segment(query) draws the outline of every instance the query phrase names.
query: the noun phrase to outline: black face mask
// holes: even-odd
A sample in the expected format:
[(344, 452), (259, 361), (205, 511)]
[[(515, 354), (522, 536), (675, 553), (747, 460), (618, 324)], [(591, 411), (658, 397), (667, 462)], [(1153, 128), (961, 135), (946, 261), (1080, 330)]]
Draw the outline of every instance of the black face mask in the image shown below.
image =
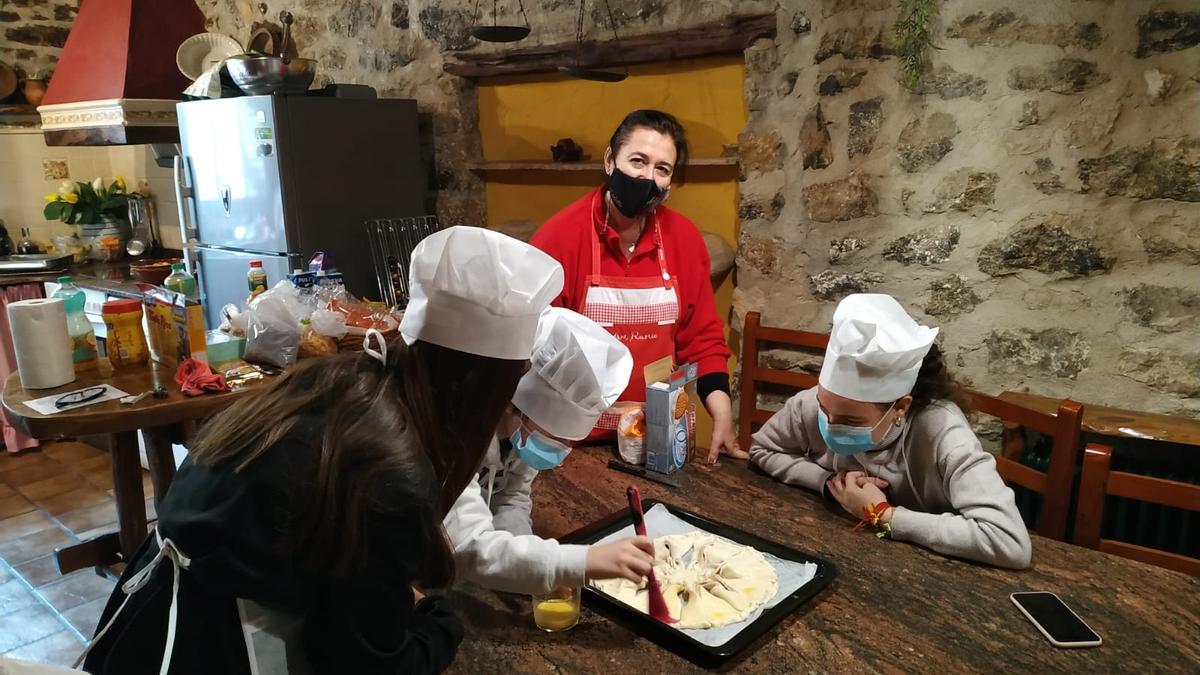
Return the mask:
[(618, 168), (615, 167), (608, 180), (607, 188), (614, 204), (621, 213), (629, 218), (640, 216), (664, 202), (669, 192), (669, 188), (660, 188), (654, 180), (650, 179), (630, 177)]

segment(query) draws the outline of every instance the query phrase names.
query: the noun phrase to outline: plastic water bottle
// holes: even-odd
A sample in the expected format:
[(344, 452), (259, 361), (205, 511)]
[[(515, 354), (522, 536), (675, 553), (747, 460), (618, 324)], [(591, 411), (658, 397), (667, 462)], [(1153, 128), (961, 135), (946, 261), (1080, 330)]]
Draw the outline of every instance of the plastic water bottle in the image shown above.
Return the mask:
[(163, 286), (168, 289), (179, 293), (192, 300), (200, 299), (197, 292), (196, 279), (186, 271), (186, 265), (183, 263), (175, 263), (171, 265), (172, 273), (164, 280)]
[(72, 356), (76, 372), (85, 372), (96, 368), (98, 363), (98, 350), (93, 328), (85, 313), (84, 307), (86, 298), (82, 290), (75, 286), (71, 276), (58, 277), (59, 288), (52, 297), (62, 299), (66, 311), (68, 332), (72, 346)]

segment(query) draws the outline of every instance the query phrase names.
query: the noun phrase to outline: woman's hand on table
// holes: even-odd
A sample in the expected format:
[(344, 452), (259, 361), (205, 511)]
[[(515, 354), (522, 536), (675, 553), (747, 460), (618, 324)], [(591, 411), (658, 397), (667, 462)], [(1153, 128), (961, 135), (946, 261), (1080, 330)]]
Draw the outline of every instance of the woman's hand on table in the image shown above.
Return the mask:
[(740, 449), (733, 423), (732, 410), (732, 404), (728, 394), (723, 391), (714, 391), (705, 399), (705, 404), (713, 420), (712, 437), (709, 453), (707, 460), (709, 464), (714, 464), (722, 453), (736, 459), (747, 459), (750, 454)]
[[(888, 501), (882, 490), (888, 487), (888, 481), (870, 476), (861, 471), (849, 471), (836, 474), (828, 479), (827, 484), (829, 494), (849, 513), (856, 518), (863, 518), (864, 507)], [(890, 515), (884, 521), (890, 521)]]
[(648, 537), (637, 536), (605, 544), (596, 544), (589, 546), (586, 558), (586, 575), (588, 579), (601, 579), (624, 578), (636, 583), (648, 575), (652, 567), (654, 550), (652, 541)]

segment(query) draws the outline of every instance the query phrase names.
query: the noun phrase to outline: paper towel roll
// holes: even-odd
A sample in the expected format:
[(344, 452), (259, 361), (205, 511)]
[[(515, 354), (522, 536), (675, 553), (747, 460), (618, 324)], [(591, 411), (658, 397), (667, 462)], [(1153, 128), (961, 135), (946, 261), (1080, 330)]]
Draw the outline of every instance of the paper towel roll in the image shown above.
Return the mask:
[(27, 389), (41, 389), (58, 387), (74, 381), (75, 375), (64, 305), (60, 298), (16, 301), (8, 305), (8, 313), (18, 370), (22, 386)]

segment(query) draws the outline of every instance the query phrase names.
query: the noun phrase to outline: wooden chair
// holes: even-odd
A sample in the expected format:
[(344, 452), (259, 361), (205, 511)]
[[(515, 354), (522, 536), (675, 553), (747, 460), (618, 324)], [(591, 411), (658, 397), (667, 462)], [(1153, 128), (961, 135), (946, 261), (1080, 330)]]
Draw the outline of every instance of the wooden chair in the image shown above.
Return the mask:
[(741, 371), (739, 393), (739, 445), (744, 450), (749, 450), (754, 427), (765, 423), (771, 416), (773, 412), (757, 408), (757, 384), (761, 382), (777, 384), (798, 389), (805, 389), (817, 386), (817, 375), (759, 366), (759, 346), (761, 342), (823, 350), (827, 347), (829, 336), (825, 334), (796, 330), (765, 327), (761, 326), (759, 312), (750, 312), (746, 315), (742, 337)]
[[(1042, 504), (1037, 531), (1041, 536), (1066, 541), (1066, 536), (1083, 412), (1082, 404), (1068, 399), (1060, 401), (1056, 414), (1046, 414), (976, 391), (968, 390), (975, 411), (1001, 419), (1005, 427), (1005, 446), (1003, 454), (996, 455), (997, 471), (1006, 482), (1019, 485), (1042, 495)], [(1020, 433), (1020, 428), (1027, 428), (1052, 438), (1052, 447), (1048, 469), (1045, 474), (1019, 462), (1024, 445)]]
[(1110, 470), (1111, 447), (1090, 443), (1085, 450), (1073, 538), (1075, 544), (1200, 577), (1200, 559), (1101, 537), (1101, 529), (1107, 496), (1114, 496), (1194, 511), (1200, 511), (1200, 485), (1193, 484)]

